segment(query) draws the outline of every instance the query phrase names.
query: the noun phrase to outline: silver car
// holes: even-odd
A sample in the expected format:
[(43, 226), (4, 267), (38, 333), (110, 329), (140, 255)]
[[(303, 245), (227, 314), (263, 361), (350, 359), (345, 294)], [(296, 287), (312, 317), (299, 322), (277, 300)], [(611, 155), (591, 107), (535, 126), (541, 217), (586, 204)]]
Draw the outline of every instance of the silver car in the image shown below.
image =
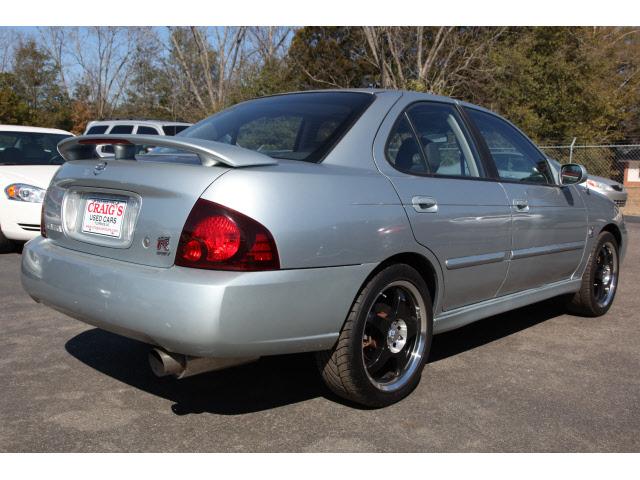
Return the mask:
[[(624, 185), (614, 180), (599, 176), (589, 174), (583, 182), (585, 186), (598, 193), (604, 195), (620, 207), (625, 207), (626, 205), (628, 194)], [(557, 161), (548, 157), (549, 162), (559, 175), (561, 164)]]
[[(150, 365), (158, 375), (186, 376), (248, 362), (262, 356), (314, 351), (322, 377), (337, 395), (374, 408), (391, 404), (406, 396), (419, 382), (435, 334), (548, 298), (564, 295), (571, 311), (588, 316), (604, 315), (612, 305), (628, 238), (622, 214), (612, 202), (580, 185), (587, 173), (579, 164), (564, 165), (557, 177), (541, 151), (517, 128), (488, 110), (447, 98), (412, 92), (374, 90), (337, 90), (280, 95), (244, 102), (200, 122), (175, 137), (115, 136), (82, 136), (62, 141), (57, 148), (67, 161), (53, 179), (44, 202), (42, 236), (27, 243), (22, 256), (22, 283), (32, 298), (84, 322), (152, 345)], [(92, 160), (94, 145), (114, 144), (114, 160)], [(151, 153), (135, 157), (137, 144), (157, 145)]]

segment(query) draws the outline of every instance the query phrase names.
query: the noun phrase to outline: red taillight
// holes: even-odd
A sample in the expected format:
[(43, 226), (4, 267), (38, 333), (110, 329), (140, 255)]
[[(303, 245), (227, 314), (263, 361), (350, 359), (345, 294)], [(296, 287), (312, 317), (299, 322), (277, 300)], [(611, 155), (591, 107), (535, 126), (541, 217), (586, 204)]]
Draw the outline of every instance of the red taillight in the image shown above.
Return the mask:
[(182, 249), (181, 253), (181, 257), (185, 260), (189, 262), (195, 262), (199, 261), (202, 257), (203, 252), (202, 243), (198, 240), (190, 240), (183, 246), (181, 245)]
[(216, 262), (224, 261), (233, 257), (239, 251), (241, 240), (241, 233), (239, 228), (235, 222), (227, 216), (223, 215), (217, 215), (204, 218), (196, 225), (193, 233), (193, 237), (201, 241), (204, 245), (206, 252), (206, 260)]
[(199, 199), (193, 208), (183, 229), (178, 247), (175, 264), (181, 266), (208, 269), (247, 271), (272, 270), (279, 268), (279, 260), (275, 243), (269, 231), (256, 221), (240, 213), (204, 199)]

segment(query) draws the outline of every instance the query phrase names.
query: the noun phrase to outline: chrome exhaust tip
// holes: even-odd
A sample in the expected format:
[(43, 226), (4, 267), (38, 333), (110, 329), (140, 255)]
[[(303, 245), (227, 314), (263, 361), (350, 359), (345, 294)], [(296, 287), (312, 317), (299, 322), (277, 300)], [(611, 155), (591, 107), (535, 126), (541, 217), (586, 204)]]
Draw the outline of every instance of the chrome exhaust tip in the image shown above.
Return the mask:
[(149, 365), (154, 374), (159, 377), (173, 376), (179, 379), (211, 371), (219, 370), (252, 362), (260, 357), (225, 358), (209, 357), (194, 357), (168, 352), (160, 348), (152, 348), (148, 356)]
[(186, 357), (182, 355), (170, 354), (170, 353), (158, 348), (153, 348), (149, 353), (148, 358), (149, 364), (154, 374), (159, 377), (169, 376), (171, 375), (179, 377), (185, 370)]

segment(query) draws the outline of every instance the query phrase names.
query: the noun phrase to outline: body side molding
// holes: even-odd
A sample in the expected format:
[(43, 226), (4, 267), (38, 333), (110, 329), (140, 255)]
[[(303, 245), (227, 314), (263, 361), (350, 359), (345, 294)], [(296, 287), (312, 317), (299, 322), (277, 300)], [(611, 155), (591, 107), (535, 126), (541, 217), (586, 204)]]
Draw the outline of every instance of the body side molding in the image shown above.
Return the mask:
[(540, 287), (511, 294), (451, 310), (436, 316), (434, 320), (434, 334), (446, 332), (488, 317), (509, 311), (567, 293), (577, 292), (580, 288), (581, 279), (571, 279), (545, 285)]

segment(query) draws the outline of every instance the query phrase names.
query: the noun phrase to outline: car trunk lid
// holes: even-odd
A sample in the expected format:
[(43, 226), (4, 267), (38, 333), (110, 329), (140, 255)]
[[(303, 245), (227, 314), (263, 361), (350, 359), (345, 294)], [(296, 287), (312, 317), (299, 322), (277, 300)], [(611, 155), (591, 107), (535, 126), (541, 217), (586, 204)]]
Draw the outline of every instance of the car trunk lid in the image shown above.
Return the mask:
[[(108, 136), (102, 134), (69, 138), (59, 143), (58, 150), (67, 161), (56, 174), (46, 195), (43, 213), (43, 220), (48, 238), (58, 245), (81, 252), (124, 261), (158, 267), (168, 267), (174, 264), (175, 252), (185, 222), (194, 204), (209, 185), (231, 168), (243, 168), (260, 165), (275, 165), (277, 161), (265, 155), (238, 147), (200, 139), (136, 135)], [(102, 144), (113, 144), (116, 154), (114, 159), (88, 159), (95, 155), (95, 146)], [(138, 145), (156, 145), (165, 148), (162, 154), (135, 155)]]
[(168, 267), (174, 264), (175, 252), (183, 226), (194, 204), (207, 187), (229, 169), (224, 166), (205, 167), (182, 163), (116, 160), (96, 161), (68, 161), (54, 177), (45, 201), (44, 219), (48, 238), (61, 246), (86, 253), (129, 262), (159, 267)]

